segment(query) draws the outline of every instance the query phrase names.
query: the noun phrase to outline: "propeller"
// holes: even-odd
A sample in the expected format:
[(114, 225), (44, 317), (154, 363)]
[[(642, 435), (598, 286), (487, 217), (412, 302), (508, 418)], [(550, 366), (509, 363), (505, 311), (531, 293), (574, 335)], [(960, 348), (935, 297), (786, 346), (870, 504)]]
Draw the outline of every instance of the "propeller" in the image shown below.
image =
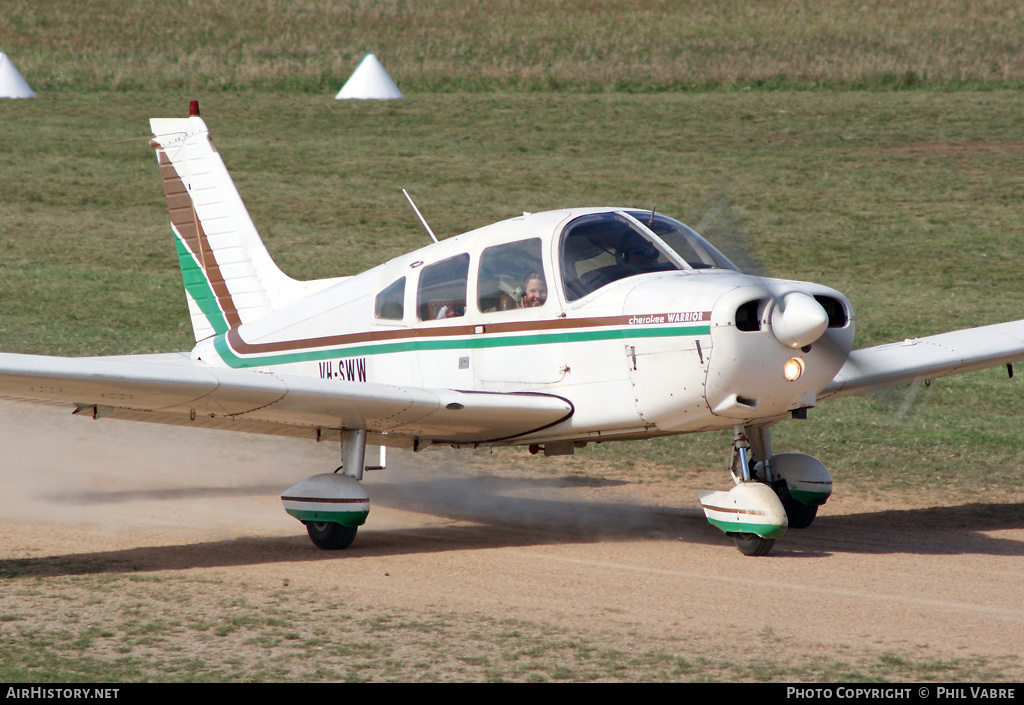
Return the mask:
[[(770, 277), (767, 269), (754, 251), (751, 238), (733, 209), (730, 196), (723, 194), (716, 196), (694, 229), (720, 250), (744, 273), (765, 277)], [(800, 292), (789, 292), (780, 296), (772, 296), (770, 327), (776, 338), (785, 346), (796, 349), (809, 345), (818, 340), (828, 327), (828, 315), (821, 305), (811, 296)]]
[[(744, 273), (771, 278), (772, 272), (757, 255), (754, 239), (744, 226), (728, 194), (719, 192), (706, 197), (703, 203), (709, 203), (694, 229), (721, 251)], [(824, 331), (816, 331), (820, 325), (821, 307), (812, 297), (792, 292), (781, 297), (773, 297), (775, 310), (770, 314), (769, 322), (774, 335), (787, 346), (796, 349), (816, 340)], [(923, 384), (914, 384), (871, 391), (868, 395), (880, 412), (889, 416), (896, 422), (913, 416), (920, 401)], [(811, 299), (816, 306), (811, 306), (806, 299)]]
[(705, 209), (702, 217), (696, 225), (692, 226), (695, 231), (704, 237), (719, 250), (743, 272), (757, 276), (770, 276), (767, 268), (755, 252), (752, 238), (733, 209), (731, 198), (727, 195), (715, 196), (711, 205)]

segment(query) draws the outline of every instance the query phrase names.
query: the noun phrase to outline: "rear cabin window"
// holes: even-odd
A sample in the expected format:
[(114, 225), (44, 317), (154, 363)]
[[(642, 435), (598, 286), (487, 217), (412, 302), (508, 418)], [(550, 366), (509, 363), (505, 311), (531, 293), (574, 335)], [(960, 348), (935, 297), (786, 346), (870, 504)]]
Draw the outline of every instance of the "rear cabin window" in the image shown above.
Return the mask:
[(387, 287), (375, 299), (375, 317), (379, 319), (394, 320), (402, 320), (404, 316), (404, 301), (406, 278), (402, 277)]
[(547, 299), (547, 281), (541, 261), (541, 239), (535, 238), (489, 247), (483, 251), (480, 261), (478, 277), (478, 303), (480, 311), (486, 313), (536, 307), (544, 304)]
[(417, 296), (417, 312), (420, 320), (437, 320), (464, 316), (466, 308), (469, 254), (462, 254), (422, 268), (420, 275)]

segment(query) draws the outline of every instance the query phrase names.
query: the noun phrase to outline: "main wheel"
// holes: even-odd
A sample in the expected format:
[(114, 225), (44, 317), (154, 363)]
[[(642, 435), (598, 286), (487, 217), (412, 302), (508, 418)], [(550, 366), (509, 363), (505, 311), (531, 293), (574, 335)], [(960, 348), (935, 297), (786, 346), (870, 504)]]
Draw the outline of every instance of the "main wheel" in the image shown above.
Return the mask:
[(326, 550), (339, 550), (349, 547), (355, 538), (358, 526), (348, 527), (332, 522), (311, 522), (305, 523), (309, 537), (317, 547)]
[(741, 553), (748, 556), (763, 556), (768, 554), (775, 543), (775, 539), (766, 539), (755, 534), (745, 533), (729, 533)]
[(788, 523), (790, 528), (799, 529), (808, 528), (813, 522), (816, 516), (818, 505), (808, 505), (789, 497), (781, 501), (787, 515)]

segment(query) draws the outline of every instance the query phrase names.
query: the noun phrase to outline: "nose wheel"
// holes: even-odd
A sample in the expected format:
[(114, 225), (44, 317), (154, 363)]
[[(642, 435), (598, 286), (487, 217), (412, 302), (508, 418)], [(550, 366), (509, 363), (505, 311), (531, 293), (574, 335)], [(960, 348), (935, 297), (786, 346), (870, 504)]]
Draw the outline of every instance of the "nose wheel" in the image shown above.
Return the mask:
[(729, 535), (733, 538), (735, 544), (742, 554), (748, 556), (763, 556), (768, 554), (774, 546), (775, 538), (764, 538), (755, 534), (747, 533), (733, 533)]
[(790, 528), (799, 529), (808, 528), (814, 521), (818, 509), (818, 505), (808, 505), (787, 496), (782, 502), (787, 514), (789, 526)]

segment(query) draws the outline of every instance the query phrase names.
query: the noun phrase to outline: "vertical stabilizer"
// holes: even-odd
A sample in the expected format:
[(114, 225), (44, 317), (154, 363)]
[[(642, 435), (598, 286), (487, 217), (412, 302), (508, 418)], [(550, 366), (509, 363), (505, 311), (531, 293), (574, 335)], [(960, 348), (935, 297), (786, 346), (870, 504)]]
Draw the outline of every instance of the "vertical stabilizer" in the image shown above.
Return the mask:
[(210, 138), (208, 128), (198, 113), (198, 105), (193, 103), (188, 118), (150, 119), (154, 137), (151, 144), (156, 150), (195, 335), (197, 341), (257, 319), (302, 295), (303, 284), (285, 275), (271, 259), (227, 171)]

